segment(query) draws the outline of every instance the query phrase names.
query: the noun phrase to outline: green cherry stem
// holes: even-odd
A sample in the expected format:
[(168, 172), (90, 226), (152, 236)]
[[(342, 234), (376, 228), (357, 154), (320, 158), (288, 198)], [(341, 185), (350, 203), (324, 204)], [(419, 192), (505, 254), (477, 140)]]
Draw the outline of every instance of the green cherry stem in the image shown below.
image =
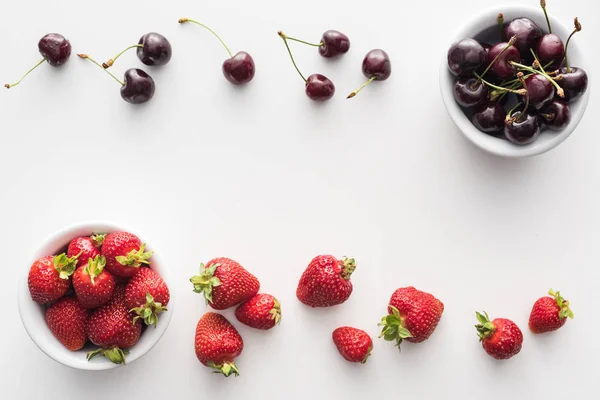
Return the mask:
[(523, 72), (518, 72), (517, 77), (520, 81), (526, 93), (525, 96), (525, 106), (521, 114), (520, 120), (524, 117), (528, 109), (530, 102), (529, 94), (527, 88)]
[(557, 84), (555, 79), (551, 77), (547, 74), (540, 71), (536, 70), (531, 67), (518, 63), (511, 61), (510, 60), (510, 64), (524, 70), (537, 74), (539, 74), (547, 78), (555, 87), (557, 91), (557, 94), (562, 98), (564, 98), (564, 90)]
[(500, 57), (503, 53), (507, 51), (516, 41), (517, 37), (517, 35), (513, 35), (507, 44), (502, 50), (490, 63), (481, 75), (478, 80), (481, 81), (482, 79), (493, 65)]
[(348, 99), (355, 97), (359, 92), (374, 80), (378, 77), (375, 76), (373, 76), (364, 83), (356, 90), (348, 95), (347, 98)]
[(505, 92), (509, 92), (521, 95), (525, 95), (526, 91), (527, 90), (521, 89), (517, 90), (506, 88), (492, 84), (484, 79), (479, 75), (477, 73), (473, 73), (478, 77), (479, 80), (488, 86), (497, 90)]
[(217, 33), (207, 26), (195, 20), (187, 18), (181, 18), (177, 21), (181, 24), (185, 23), (186, 22), (190, 22), (198, 25), (206, 29), (214, 35), (221, 43), (225, 48), (231, 57), (233, 58), (233, 54), (225, 43), (220, 37)]
[(582, 27), (578, 20), (577, 16), (574, 20), (574, 24), (575, 28), (574, 30), (569, 36), (566, 43), (565, 48), (565, 65), (568, 73), (569, 72), (570, 74), (571, 70), (570, 65), (568, 59), (568, 47), (572, 36), (577, 32), (581, 31)]
[(38, 67), (45, 61), (46, 61), (46, 58), (44, 58), (41, 60), (33, 67), (28, 71), (16, 82), (12, 84), (5, 84), (4, 86), (8, 89), (12, 87), (16, 86), (21, 83), (22, 80), (29, 74)]
[(290, 40), (305, 44), (310, 46), (319, 47), (323, 46), (324, 44), (323, 42), (317, 43), (319, 44), (312, 43), (305, 41), (292, 37), (286, 35), (286, 37), (289, 41)]
[(539, 67), (539, 68), (544, 74), (548, 74), (547, 73), (545, 70), (544, 66), (542, 66), (534, 50), (530, 48), (530, 51), (534, 58), (535, 62)]
[(80, 58), (89, 60), (103, 70), (122, 86), (125, 86), (125, 83), (120, 80), (114, 75), (100, 64), (86, 54), (77, 54)]
[(546, 6), (546, 2), (545, 0), (541, 0), (540, 3), (541, 7), (543, 10), (550, 34), (552, 33), (551, 23), (550, 22), (549, 17), (547, 13)]
[(102, 64), (102, 66), (106, 69), (112, 66), (117, 59), (124, 53), (129, 50), (133, 48), (140, 48), (144, 46), (141, 44), (135, 44), (137, 45), (133, 45), (129, 46), (120, 52), (113, 58)]
[(507, 114), (505, 121), (505, 122), (507, 125), (513, 122), (512, 114), (518, 107), (522, 105), (522, 102), (518, 102), (513, 108), (511, 108)]
[(497, 21), (500, 33), (500, 41), (503, 42), (504, 40), (504, 17), (503, 13), (499, 13), (497, 17)]
[(282, 31), (278, 31), (278, 35), (282, 38), (289, 54), (293, 64), (298, 73), (304, 81), (307, 84), (307, 80), (304, 76), (300, 71), (295, 61), (290, 48), (287, 41), (287, 37)]

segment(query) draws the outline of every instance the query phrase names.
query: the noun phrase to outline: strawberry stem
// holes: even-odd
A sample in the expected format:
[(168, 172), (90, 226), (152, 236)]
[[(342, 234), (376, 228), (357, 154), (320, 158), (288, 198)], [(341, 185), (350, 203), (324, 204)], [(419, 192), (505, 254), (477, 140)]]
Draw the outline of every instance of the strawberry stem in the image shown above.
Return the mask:
[(221, 365), (217, 365), (213, 362), (210, 362), (206, 365), (211, 368), (215, 369), (214, 373), (222, 373), (225, 377), (229, 377), (230, 375), (239, 376), (239, 371), (237, 367), (233, 361), (229, 362), (225, 362)]
[(559, 319), (562, 320), (568, 317), (569, 318), (573, 319), (574, 315), (572, 311), (569, 306), (569, 301), (564, 299), (560, 294), (560, 291), (555, 291), (551, 288), (548, 293), (548, 294), (555, 299), (557, 304), (560, 308), (559, 315)]
[(347, 259), (349, 258), (344, 258), (343, 261), (343, 268), (341, 273), (341, 277), (346, 280), (349, 280), (352, 274), (355, 270), (356, 268), (356, 264), (354, 259), (353, 258)]
[(86, 359), (89, 361), (98, 355), (102, 355), (107, 358), (112, 362), (116, 364), (126, 364), (125, 357), (129, 352), (128, 350), (123, 350), (118, 347), (114, 347), (106, 349), (100, 348), (96, 350), (88, 352), (86, 355)]
[(133, 322), (134, 326), (138, 319), (143, 319), (144, 323), (149, 326), (152, 325), (156, 328), (158, 321), (158, 314), (168, 310), (166, 306), (164, 306), (159, 302), (155, 302), (153, 297), (148, 291), (146, 294), (146, 303), (141, 306), (132, 309), (129, 311), (137, 315), (133, 318)]
[(219, 263), (210, 265), (207, 267), (203, 262), (200, 266), (200, 274), (194, 276), (190, 278), (190, 282), (193, 284), (193, 291), (196, 293), (200, 293), (204, 295), (207, 304), (213, 302), (213, 288), (222, 284), (218, 277), (214, 276), (216, 269), (221, 266)]
[(413, 337), (413, 335), (404, 326), (404, 320), (401, 316), (398, 309), (390, 304), (389, 308), (392, 310), (392, 314), (389, 314), (383, 317), (381, 322), (377, 325), (383, 327), (379, 338), (383, 337), (387, 341), (395, 341), (398, 348), (400, 351), (400, 344), (402, 343), (403, 339)]
[(483, 311), (483, 314), (476, 312), (477, 319), (480, 323), (475, 326), (481, 341), (491, 336), (496, 330), (495, 325), (491, 322), (487, 313)]

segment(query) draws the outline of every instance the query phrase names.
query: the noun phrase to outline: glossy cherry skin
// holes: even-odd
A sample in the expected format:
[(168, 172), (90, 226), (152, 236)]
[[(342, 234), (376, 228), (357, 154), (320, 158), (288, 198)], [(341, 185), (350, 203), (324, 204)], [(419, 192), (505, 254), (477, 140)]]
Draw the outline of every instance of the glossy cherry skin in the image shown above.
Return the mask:
[[(491, 67), (490, 72), (495, 76), (501, 79), (507, 79), (513, 77), (516, 73), (516, 68), (510, 64), (511, 61), (519, 63), (521, 60), (521, 56), (519, 51), (516, 47), (511, 45), (506, 51), (504, 51)], [(489, 65), (506, 47), (509, 44), (505, 42), (503, 43), (499, 43), (493, 46), (487, 53), (487, 64)]]
[(497, 102), (487, 102), (489, 103), (484, 103), (476, 108), (475, 112), (472, 117), (472, 124), (481, 131), (487, 133), (495, 133), (500, 131), (504, 128), (505, 124), (506, 112), (502, 106), (502, 105)]
[(350, 41), (348, 37), (344, 34), (338, 31), (334, 30), (329, 30), (324, 32), (321, 39), (321, 43), (324, 43), (318, 49), (320, 55), (327, 58), (333, 57), (342, 54), (347, 53), (350, 47)]
[(240, 51), (230, 58), (224, 61), (222, 67), (223, 74), (228, 81), (235, 85), (241, 85), (250, 82), (253, 78), (255, 74), (255, 66), (254, 61), (250, 54), (244, 51)]
[(330, 99), (334, 95), (335, 91), (335, 87), (332, 81), (323, 75), (319, 74), (312, 74), (307, 79), (305, 87), (305, 91), (308, 97), (313, 100), (318, 101), (325, 101)]
[(554, 130), (560, 130), (567, 126), (570, 121), (571, 117), (571, 113), (569, 105), (564, 101), (559, 99), (555, 99), (540, 111), (540, 115), (543, 121), (548, 128)]
[(459, 105), (466, 108), (473, 107), (485, 101), (488, 95), (488, 89), (486, 85), (478, 81), (477, 78), (472, 77), (470, 78), (462, 78), (457, 81), (454, 86), (454, 95), (455, 99)]
[(515, 46), (523, 57), (527, 59), (532, 56), (529, 49), (536, 49), (537, 44), (542, 36), (542, 31), (533, 21), (527, 18), (517, 18), (505, 25), (505, 38), (510, 38), (515, 35), (517, 35)]
[(155, 85), (153, 79), (147, 73), (142, 70), (133, 68), (127, 70), (124, 75), (124, 80), (125, 84), (121, 89), (121, 96), (126, 101), (133, 104), (139, 104), (147, 102), (153, 97), (155, 90)]
[(392, 71), (391, 62), (388, 54), (383, 50), (379, 49), (375, 49), (368, 52), (363, 60), (362, 69), (363, 74), (368, 78), (375, 76), (375, 80), (383, 81), (389, 78)]
[(507, 139), (513, 143), (523, 145), (533, 142), (539, 135), (541, 131), (541, 121), (539, 116), (535, 113), (531, 112), (526, 112), (524, 116), (519, 110), (511, 115), (515, 120), (505, 125), (504, 134)]
[(538, 74), (534, 74), (526, 78), (525, 82), (529, 97), (529, 104), (537, 109), (542, 108), (552, 100), (555, 94), (555, 89), (549, 79), (542, 75)]
[(162, 34), (151, 32), (142, 36), (138, 43), (143, 46), (137, 48), (137, 55), (141, 62), (149, 66), (158, 66), (167, 64), (170, 60), (172, 55), (172, 48), (170, 43)]
[(572, 101), (583, 95), (587, 89), (588, 85), (588, 80), (587, 73), (581, 68), (571, 67), (570, 71), (565, 67), (560, 69), (562, 78), (556, 82), (563, 88), (565, 96), (564, 99), (568, 101)]
[[(545, 34), (538, 43), (536, 50), (536, 54), (540, 62), (546, 71), (553, 71), (559, 69), (565, 56), (565, 50), (563, 42), (559, 36), (555, 34)], [(551, 65), (547, 67), (547, 63), (551, 63)]]
[(485, 65), (487, 58), (487, 53), (484, 47), (477, 41), (471, 38), (467, 38), (453, 44), (450, 48), (447, 55), (448, 66), (451, 73), (456, 76), (470, 76), (481, 67)]
[(40, 53), (51, 66), (60, 66), (67, 62), (71, 54), (71, 50), (72, 50), (70, 42), (62, 35), (55, 33), (50, 33), (41, 38), (38, 43), (38, 48)]

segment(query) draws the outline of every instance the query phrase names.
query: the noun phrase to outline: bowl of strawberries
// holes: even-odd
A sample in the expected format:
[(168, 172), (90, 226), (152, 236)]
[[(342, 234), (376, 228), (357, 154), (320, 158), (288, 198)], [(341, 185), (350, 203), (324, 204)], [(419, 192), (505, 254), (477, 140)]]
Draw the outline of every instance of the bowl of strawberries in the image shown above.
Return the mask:
[(169, 290), (169, 270), (152, 248), (131, 230), (115, 224), (102, 222), (72, 225), (50, 236), (35, 253), (29, 262), (27, 273), (23, 274), (18, 293), (19, 312), (26, 331), (37, 346), (47, 355), (63, 365), (82, 370), (101, 370), (113, 368), (132, 362), (147, 353), (160, 339), (169, 325), (173, 308), (173, 299)]

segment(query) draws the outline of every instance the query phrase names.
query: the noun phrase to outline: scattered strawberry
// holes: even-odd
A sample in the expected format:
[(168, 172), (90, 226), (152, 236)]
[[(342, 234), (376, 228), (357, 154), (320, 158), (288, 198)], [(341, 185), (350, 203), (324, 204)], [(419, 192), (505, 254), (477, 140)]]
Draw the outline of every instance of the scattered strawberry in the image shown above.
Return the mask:
[(91, 342), (100, 347), (99, 349), (87, 353), (87, 359), (90, 360), (97, 355), (102, 354), (115, 364), (125, 364), (126, 349), (135, 345), (140, 338), (142, 326), (139, 320), (135, 321), (133, 316), (129, 312), (125, 302), (125, 286), (117, 286), (113, 296), (109, 303), (93, 311), (89, 319), (87, 329), (87, 335)]
[(88, 259), (93, 259), (99, 255), (100, 255), (100, 247), (104, 238), (107, 235), (94, 235), (90, 237), (79, 237), (74, 239), (68, 244), (67, 255), (69, 257), (79, 256), (77, 266), (78, 267), (86, 266), (88, 263)]
[(239, 305), (235, 312), (235, 315), (238, 320), (244, 324), (257, 329), (267, 330), (272, 328), (280, 322), (281, 316), (281, 309), (279, 301), (276, 298), (269, 294), (258, 294), (240, 305)]
[(104, 238), (101, 251), (106, 259), (106, 269), (114, 275), (121, 277), (129, 278), (136, 274), (138, 268), (143, 264), (148, 264), (153, 252), (145, 252), (146, 243), (143, 244), (139, 238), (131, 233), (123, 232), (115, 232), (109, 234)]
[(239, 375), (239, 371), (233, 360), (242, 353), (243, 347), (243, 340), (233, 325), (231, 325), (227, 319), (221, 315), (213, 312), (207, 312), (202, 316), (197, 325), (195, 336), (195, 350), (198, 360), (204, 365), (212, 368), (226, 376), (235, 375)]
[(373, 343), (371, 338), (365, 331), (355, 328), (346, 326), (335, 329), (332, 334), (333, 341), (340, 353), (346, 361), (365, 363), (370, 355), (373, 347)]
[(573, 318), (573, 313), (569, 306), (569, 301), (566, 300), (561, 296), (559, 291), (554, 292), (551, 288), (548, 293), (549, 295), (539, 299), (534, 303), (529, 320), (529, 328), (534, 333), (543, 333), (557, 330), (565, 324), (568, 318)]
[(223, 310), (237, 305), (249, 299), (257, 294), (260, 288), (260, 284), (257, 278), (235, 261), (228, 258), (221, 257), (213, 259), (206, 264), (201, 264), (200, 269), (200, 274), (192, 277), (190, 280), (193, 284), (194, 288), (194, 292), (203, 294), (208, 304), (215, 310)]
[(418, 290), (411, 286), (397, 289), (392, 295), (388, 307), (388, 315), (384, 316), (379, 326), (383, 327), (380, 337), (384, 337), (388, 341), (396, 341), (396, 346), (399, 346), (403, 340), (414, 343), (419, 343), (429, 338), (437, 326), (444, 310), (444, 304), (432, 295), (428, 293)]
[(158, 322), (158, 314), (167, 310), (167, 306), (170, 299), (170, 292), (164, 280), (155, 272), (151, 269), (146, 267), (141, 267), (137, 272), (130, 280), (126, 287), (125, 296), (125, 302), (128, 309), (135, 314), (134, 322), (141, 318), (147, 325), (152, 325), (156, 326)]
[(498, 360), (508, 359), (519, 353), (522, 347), (523, 335), (518, 326), (512, 321), (507, 319), (497, 318), (490, 322), (488, 314), (484, 312), (484, 315), (477, 312), (476, 314), (479, 324), (475, 325), (484, 349), (489, 355)]
[(46, 304), (57, 300), (66, 294), (70, 287), (70, 276), (74, 273), (77, 262), (77, 257), (68, 257), (63, 253), (57, 256), (49, 256), (38, 259), (31, 266), (28, 277), (28, 285), (31, 297), (36, 302), (40, 304)]
[(330, 255), (321, 255), (314, 258), (310, 263), (302, 275), (299, 282), (296, 293), (298, 299), (303, 303), (311, 307), (327, 307), (337, 305), (346, 301), (351, 295), (353, 288), (350, 278), (356, 267), (354, 259), (343, 258), (343, 260), (339, 260)]
[(70, 297), (65, 297), (48, 307), (45, 316), (46, 321), (50, 330), (61, 343), (71, 351), (81, 350), (87, 341), (86, 328), (88, 317), (88, 311), (79, 304), (78, 301)]
[(73, 286), (78, 300), (83, 307), (88, 308), (97, 308), (107, 303), (113, 296), (116, 285), (115, 279), (105, 268), (106, 261), (104, 256), (98, 255), (93, 258), (88, 258), (88, 263), (84, 266), (77, 268), (73, 276)]

